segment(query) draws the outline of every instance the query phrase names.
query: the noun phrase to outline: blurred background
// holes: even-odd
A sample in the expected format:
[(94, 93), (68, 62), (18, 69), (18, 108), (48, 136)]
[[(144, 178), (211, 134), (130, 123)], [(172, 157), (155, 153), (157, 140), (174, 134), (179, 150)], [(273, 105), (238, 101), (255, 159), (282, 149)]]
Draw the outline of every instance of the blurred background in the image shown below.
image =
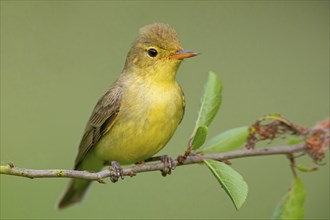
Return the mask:
[[(72, 168), (84, 127), (97, 100), (119, 75), (123, 67), (126, 55), (141, 26), (157, 21), (167, 23), (177, 30), (184, 48), (200, 52), (200, 56), (184, 61), (181, 66), (177, 77), (185, 93), (187, 105), (185, 117), (173, 138), (159, 154), (167, 154), (173, 157), (183, 153), (194, 125), (208, 71), (212, 70), (221, 78), (224, 86), (222, 107), (210, 128), (209, 138), (230, 128), (251, 124), (260, 116), (271, 113), (279, 113), (296, 123), (310, 127), (329, 116), (329, 1), (122, 1), (1, 1), (1, 165), (11, 162), (20, 167), (40, 169), (62, 168), (67, 169)], [(66, 187), (68, 179), (30, 179), (1, 175), (1, 219), (99, 219), (164, 219), (168, 218), (191, 219), (269, 219), (278, 202), (291, 186), (292, 178), (288, 161), (284, 155), (233, 160), (233, 166), (245, 179), (250, 187), (246, 204), (237, 212), (231, 201), (206, 167), (198, 165), (180, 167), (165, 179), (158, 173), (145, 173), (114, 184), (110, 183), (105, 185), (94, 183), (85, 199), (80, 205), (61, 211), (55, 210), (55, 205)], [(305, 219), (329, 219), (329, 152), (318, 172), (299, 173), (304, 182), (306, 190)], [(297, 163), (309, 166), (314, 165), (308, 157), (300, 157)], [(284, 141), (272, 145), (284, 145)]]

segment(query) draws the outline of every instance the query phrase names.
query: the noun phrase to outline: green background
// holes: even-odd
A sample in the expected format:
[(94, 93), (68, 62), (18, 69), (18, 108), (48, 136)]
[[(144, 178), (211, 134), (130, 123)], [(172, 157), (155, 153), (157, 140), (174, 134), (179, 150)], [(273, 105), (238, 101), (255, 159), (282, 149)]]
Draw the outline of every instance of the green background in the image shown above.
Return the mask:
[[(183, 153), (194, 125), (204, 84), (210, 69), (216, 72), (224, 84), (223, 103), (219, 113), (210, 129), (209, 138), (229, 128), (252, 124), (261, 114), (278, 113), (301, 125), (311, 126), (329, 116), (329, 1), (140, 1), (1, 1), (1, 165), (11, 161), (17, 166), (37, 169), (72, 168), (78, 145), (86, 122), (97, 100), (118, 76), (124, 64), (126, 54), (140, 27), (146, 24), (157, 21), (168, 23), (177, 30), (184, 48), (201, 52), (200, 56), (185, 61), (181, 66), (177, 77), (185, 92), (187, 104), (185, 118), (173, 138), (160, 154), (168, 154), (174, 157)], [(133, 218), (144, 219), (185, 218), (192, 219), (209, 218), (260, 219), (269, 218), (281, 197), (285, 194), (290, 186), (292, 179), (287, 160), (283, 155), (233, 160), (233, 166), (245, 179), (249, 185), (249, 195), (241, 210), (236, 211), (229, 198), (221, 188), (206, 167), (197, 165), (182, 167), (175, 170), (172, 175), (164, 178), (158, 172), (141, 174), (133, 178), (128, 178), (115, 184), (109, 183), (105, 185), (94, 183), (83, 203), (78, 206), (62, 211), (55, 210), (55, 206), (69, 179), (30, 179), (1, 175), (1, 219), (20, 218), (45, 219), (92, 218)], [(299, 173), (304, 182), (307, 193), (305, 208), (305, 219), (329, 219), (329, 152), (319, 171), (311, 173)], [(298, 158), (299, 163), (309, 166), (314, 165), (308, 157)], [(286, 142), (275, 142), (281, 145)]]

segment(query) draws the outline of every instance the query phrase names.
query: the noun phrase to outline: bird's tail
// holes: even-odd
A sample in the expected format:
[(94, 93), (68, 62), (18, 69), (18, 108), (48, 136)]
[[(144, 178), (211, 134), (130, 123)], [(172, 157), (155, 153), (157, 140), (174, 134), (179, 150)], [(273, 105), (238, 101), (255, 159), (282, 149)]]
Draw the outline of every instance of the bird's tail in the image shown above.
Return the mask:
[[(71, 179), (71, 180), (65, 192), (57, 206), (60, 209), (62, 209), (79, 202), (81, 201), (86, 193), (86, 192), (92, 181), (83, 179)], [(102, 169), (104, 163), (92, 154), (90, 152), (79, 165), (75, 167), (75, 170), (86, 170), (90, 172), (97, 172)]]
[(80, 202), (85, 194), (88, 188), (91, 183), (92, 182), (88, 180), (76, 179), (72, 179), (70, 182), (68, 187), (60, 201), (57, 206), (60, 209), (62, 209), (74, 204)]

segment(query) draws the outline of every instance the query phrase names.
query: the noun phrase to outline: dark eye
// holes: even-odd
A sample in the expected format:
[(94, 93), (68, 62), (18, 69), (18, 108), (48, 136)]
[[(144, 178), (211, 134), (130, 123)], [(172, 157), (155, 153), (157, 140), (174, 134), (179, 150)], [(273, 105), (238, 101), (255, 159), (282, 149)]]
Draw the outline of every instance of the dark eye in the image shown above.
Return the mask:
[(153, 48), (149, 48), (151, 49), (147, 49), (149, 50), (147, 51), (149, 56), (152, 57), (156, 57), (158, 53), (159, 52), (155, 49)]

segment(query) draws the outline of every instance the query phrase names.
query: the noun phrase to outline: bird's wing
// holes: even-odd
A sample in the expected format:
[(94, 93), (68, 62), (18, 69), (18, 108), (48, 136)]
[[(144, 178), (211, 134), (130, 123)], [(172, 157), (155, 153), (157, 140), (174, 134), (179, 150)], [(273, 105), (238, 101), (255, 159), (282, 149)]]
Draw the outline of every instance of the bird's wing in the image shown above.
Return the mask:
[(80, 143), (79, 150), (78, 154), (75, 161), (75, 168), (77, 168), (87, 154), (92, 148), (100, 139), (103, 135), (109, 131), (112, 126), (115, 119), (119, 111), (122, 95), (122, 86), (116, 84), (111, 88), (101, 97), (97, 103), (89, 120), (86, 126), (84, 134)]

